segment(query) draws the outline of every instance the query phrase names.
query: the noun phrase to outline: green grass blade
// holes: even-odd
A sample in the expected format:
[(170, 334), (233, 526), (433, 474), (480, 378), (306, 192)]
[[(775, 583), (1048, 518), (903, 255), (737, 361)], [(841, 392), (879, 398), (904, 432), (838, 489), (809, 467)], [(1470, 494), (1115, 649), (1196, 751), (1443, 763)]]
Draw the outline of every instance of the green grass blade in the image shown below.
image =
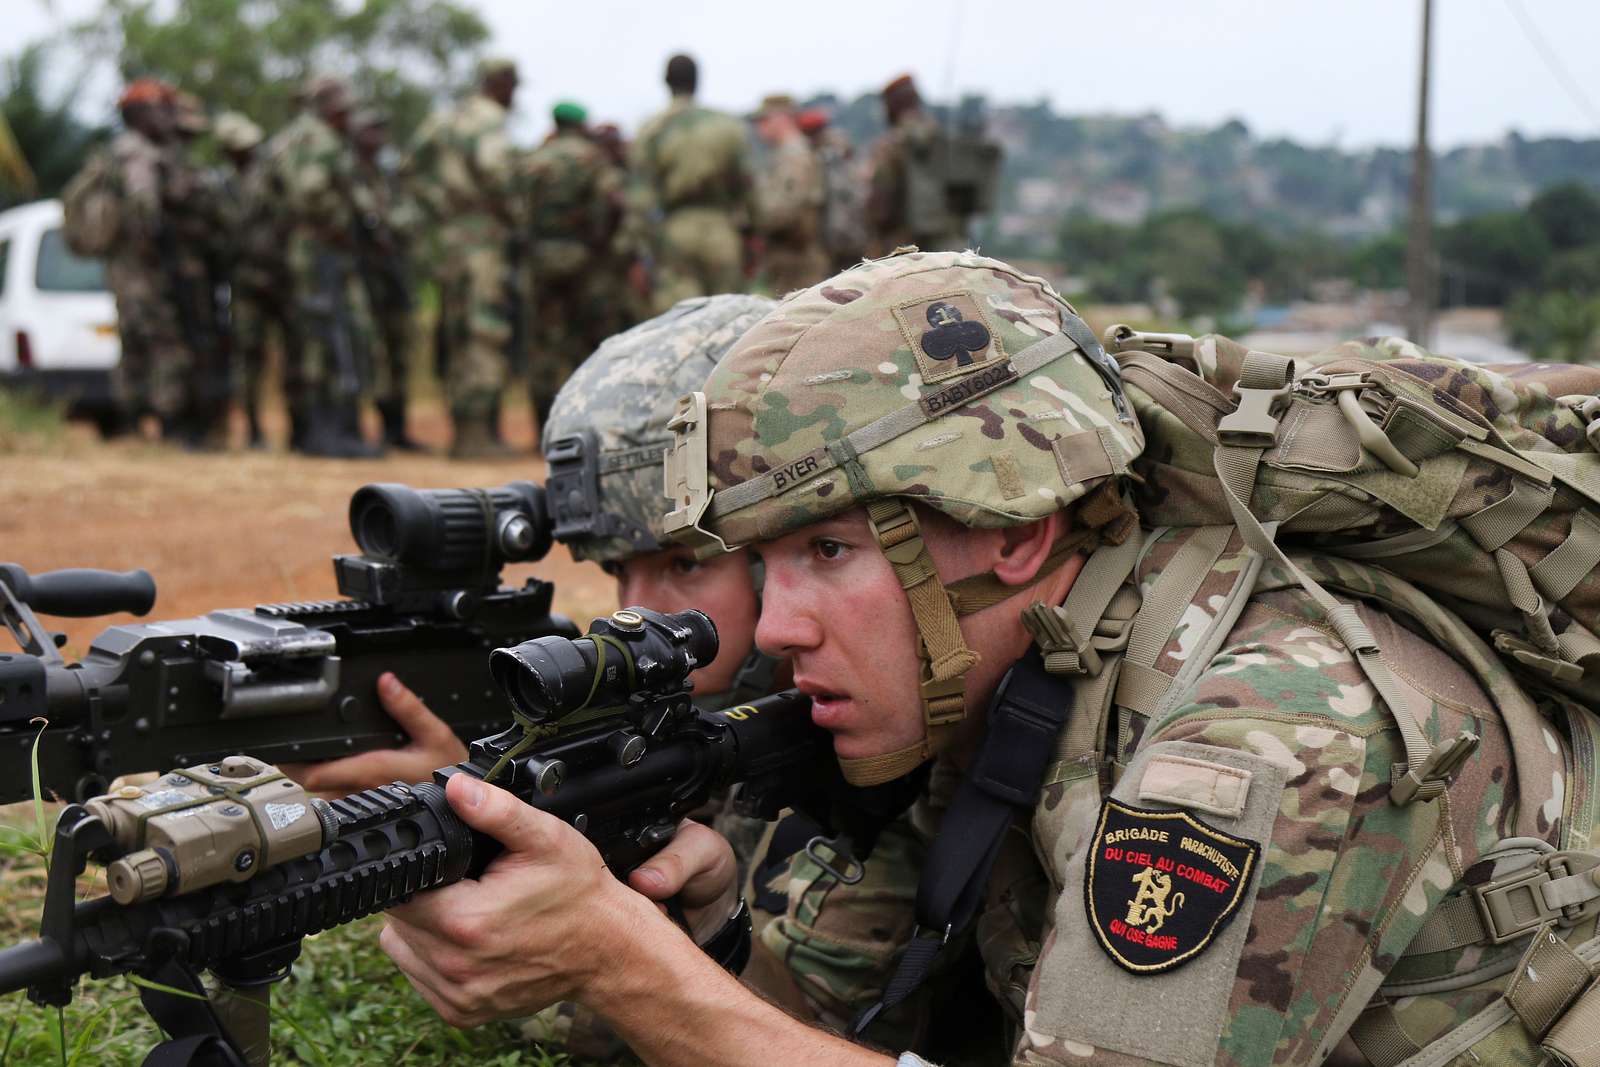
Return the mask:
[(31, 772), (31, 780), (36, 828), (40, 853), (44, 860), (46, 871), (49, 869), (51, 841), (47, 840), (47, 835), (39, 767), (38, 750), (44, 732), (48, 725), (48, 720), (36, 718), (32, 721), (40, 724), (30, 752)]
[(27, 1001), (25, 994), (19, 993), (16, 998), (16, 1008), (13, 1013), (10, 1025), (7, 1032), (5, 1044), (0, 1050), (0, 1067), (5, 1067), (8, 1062), (11, 1049), (20, 1023), (22, 1010)]
[(58, 1041), (62, 1067), (68, 1067), (67, 1058), (67, 1052), (65, 1018), (65, 1012), (64, 1007), (56, 1007)]
[(130, 983), (136, 986), (185, 998), (202, 1001), (207, 1001), (209, 998), (202, 994), (180, 989), (144, 978), (136, 974), (128, 973), (126, 977)]

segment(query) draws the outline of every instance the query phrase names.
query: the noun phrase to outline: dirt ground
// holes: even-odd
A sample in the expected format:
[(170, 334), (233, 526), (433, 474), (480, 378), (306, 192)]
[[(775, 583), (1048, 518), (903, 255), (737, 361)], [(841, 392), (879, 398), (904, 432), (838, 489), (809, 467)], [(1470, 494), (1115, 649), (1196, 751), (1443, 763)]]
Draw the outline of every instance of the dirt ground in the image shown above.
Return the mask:
[[(543, 483), (546, 465), (533, 453), (533, 431), (526, 407), (507, 411), (506, 435), (526, 458), (492, 462), (453, 462), (444, 456), (450, 430), (438, 403), (425, 401), (412, 406), (411, 435), (430, 447), (428, 454), (394, 453), (373, 462), (310, 459), (279, 450), (197, 455), (135, 440), (101, 442), (88, 425), (73, 423), (55, 443), (34, 453), (0, 455), (0, 561), (18, 562), (32, 572), (68, 567), (148, 570), (156, 580), (158, 597), (149, 619), (190, 617), (218, 608), (337, 596), (330, 556), (355, 551), (347, 519), (350, 494), (368, 481), (400, 482), (423, 488), (497, 485), (523, 478)], [(558, 544), (542, 563), (507, 566), (502, 581), (519, 586), (530, 573), (556, 583), (555, 609), (569, 615), (580, 627), (614, 607), (614, 583), (593, 565), (579, 564)], [(68, 634), (67, 655), (80, 657), (96, 633), (133, 616), (121, 615), (89, 619), (46, 618), (47, 624)], [(268, 421), (269, 436), (282, 439), (281, 418)], [(0, 652), (11, 650), (9, 636), (0, 638)]]

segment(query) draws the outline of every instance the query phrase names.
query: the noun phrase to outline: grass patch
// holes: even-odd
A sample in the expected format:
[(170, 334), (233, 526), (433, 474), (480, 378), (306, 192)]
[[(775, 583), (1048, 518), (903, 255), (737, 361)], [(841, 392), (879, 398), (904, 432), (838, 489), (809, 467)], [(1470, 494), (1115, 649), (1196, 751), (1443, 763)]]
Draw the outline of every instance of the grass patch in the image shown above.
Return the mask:
[[(383, 918), (374, 916), (308, 939), (292, 976), (272, 989), (272, 1063), (330, 1067), (400, 1067), (470, 1063), (480, 1067), (584, 1067), (559, 1051), (531, 1043), (509, 1022), (463, 1031), (450, 1027), (420, 998), (376, 943)], [(21, 992), (0, 1003), (0, 1067), (139, 1064), (162, 1036), (142, 1008), (135, 985), (124, 977), (104, 981), (82, 980), (60, 1021), (56, 1011), (32, 1005)], [(6, 808), (0, 822), (0, 948), (36, 937), (47, 877), (33, 828), (14, 825), (33, 822), (31, 805)], [(97, 867), (80, 883), (80, 896), (105, 892)]]
[(9, 388), (0, 387), (0, 454), (31, 452), (53, 449), (63, 441), (66, 429), (65, 404)]

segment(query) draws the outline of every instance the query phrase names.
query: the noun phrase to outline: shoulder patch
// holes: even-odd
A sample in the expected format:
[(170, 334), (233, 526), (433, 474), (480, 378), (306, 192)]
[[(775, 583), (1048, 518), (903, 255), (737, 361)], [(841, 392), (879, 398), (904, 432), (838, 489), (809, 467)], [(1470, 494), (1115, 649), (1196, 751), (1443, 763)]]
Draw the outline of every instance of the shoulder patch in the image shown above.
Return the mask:
[(965, 374), (1004, 360), (1006, 355), (1000, 339), (991, 328), (977, 298), (964, 290), (919, 299), (895, 306), (893, 312), (902, 333), (912, 351), (924, 384)]
[(1136, 974), (1151, 974), (1174, 969), (1203, 952), (1238, 911), (1254, 873), (1260, 845), (1216, 830), (1183, 811), (1159, 811), (1136, 808), (1108, 799), (1103, 805), (1086, 866), (1085, 889), (1087, 916), (1101, 946), (1118, 966)]

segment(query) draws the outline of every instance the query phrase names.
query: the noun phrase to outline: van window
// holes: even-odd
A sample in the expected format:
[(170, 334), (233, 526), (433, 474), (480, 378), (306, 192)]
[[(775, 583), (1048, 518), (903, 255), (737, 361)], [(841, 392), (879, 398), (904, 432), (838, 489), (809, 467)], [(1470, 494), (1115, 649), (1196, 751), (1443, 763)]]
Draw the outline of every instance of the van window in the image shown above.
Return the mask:
[(36, 288), (43, 292), (91, 292), (104, 291), (106, 287), (103, 264), (99, 261), (78, 256), (67, 247), (62, 230), (58, 227), (44, 231), (40, 240), (36, 272)]
[(0, 295), (4, 294), (6, 286), (7, 269), (9, 259), (10, 239), (0, 240)]

